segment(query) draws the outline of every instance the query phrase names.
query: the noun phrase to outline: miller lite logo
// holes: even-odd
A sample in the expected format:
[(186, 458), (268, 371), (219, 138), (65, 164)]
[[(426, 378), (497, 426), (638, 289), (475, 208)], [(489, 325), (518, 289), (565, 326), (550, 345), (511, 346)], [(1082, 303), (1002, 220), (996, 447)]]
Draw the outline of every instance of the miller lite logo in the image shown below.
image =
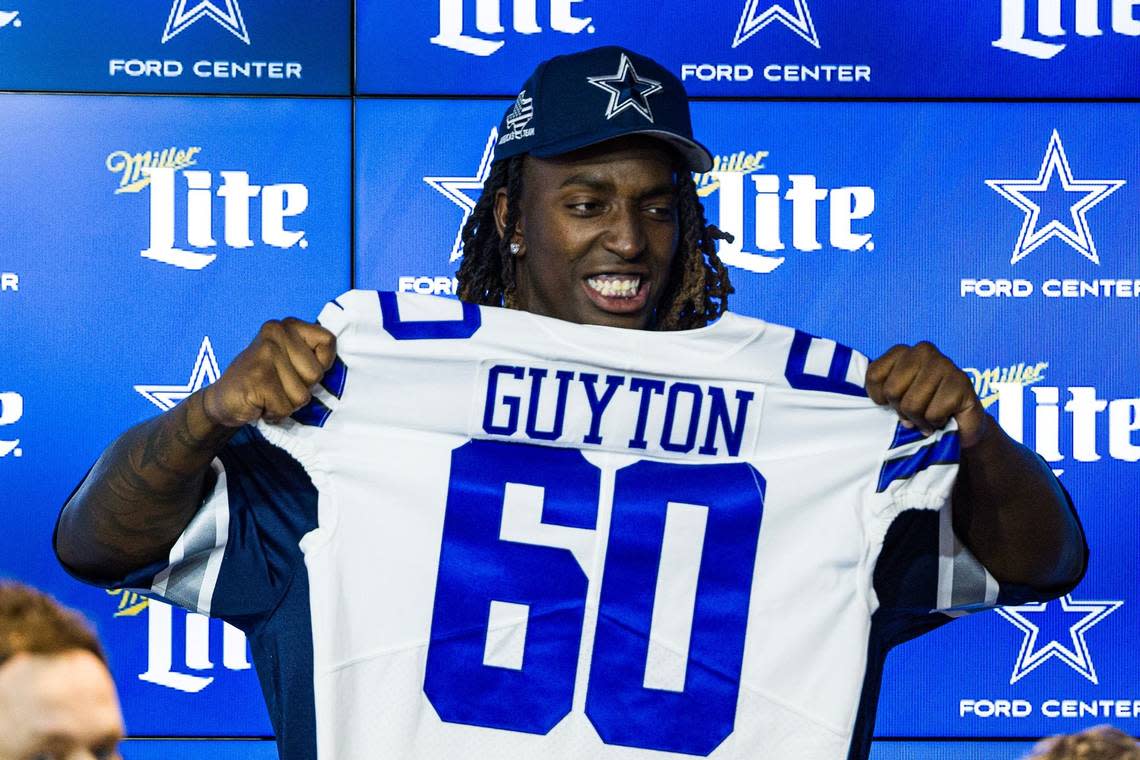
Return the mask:
[[(1015, 53), (1043, 60), (1051, 59), (1065, 49), (1067, 43), (1056, 41), (1070, 32), (1063, 26), (1063, 5), (1072, 5), (1072, 13), (1064, 15), (1073, 19), (1072, 31), (1082, 37), (1096, 37), (1104, 34), (1098, 0), (1071, 0), (1067, 3), (1057, 0), (1036, 0), (1037, 33), (1048, 40), (1027, 38), (1027, 10), (1035, 0), (1001, 0), (1001, 36), (992, 42), (993, 46)], [(1140, 20), (1135, 17), (1136, 0), (1112, 0), (1110, 26), (1114, 33), (1134, 37), (1140, 36)]]
[[(19, 393), (11, 392), (0, 392), (0, 436), (3, 436), (5, 432), (2, 428), (16, 423), (20, 421), (23, 415), (23, 398)], [(24, 453), (21, 448), (19, 439), (7, 439), (0, 437), (0, 459), (10, 456), (19, 457)]]
[[(260, 242), (278, 249), (308, 248), (304, 230), (286, 230), (286, 221), (299, 216), (308, 208), (308, 187), (298, 183), (251, 185), (249, 174), (243, 171), (220, 171), (221, 184), (213, 191), (214, 175), (208, 170), (180, 170), (168, 165), (141, 166), (140, 174), (149, 181), (150, 203), (150, 243), (139, 254), (145, 258), (189, 270), (200, 270), (213, 262), (218, 255), (211, 250), (218, 246), (214, 226), (215, 196), (222, 199), (224, 245), (236, 249), (250, 248), (255, 245), (251, 228), (251, 200), (259, 198), (260, 224), (256, 226)], [(178, 218), (178, 188), (185, 183), (185, 207), (186, 248), (175, 246), (175, 231)]]
[[(791, 249), (803, 252), (817, 251), (826, 248), (845, 251), (874, 251), (873, 234), (855, 229), (875, 211), (875, 191), (869, 186), (821, 187), (815, 175), (791, 174), (786, 177), (760, 172), (766, 152), (747, 154), (742, 152), (733, 157), (734, 161), (721, 163), (724, 167), (696, 177), (700, 196), (716, 194), (719, 202), (719, 215), (715, 223), (719, 228), (736, 234), (733, 242), (721, 240), (717, 251), (723, 263), (760, 274), (772, 272), (785, 262), (784, 255), (769, 255)], [(756, 250), (747, 251), (748, 237)]]
[[(440, 0), (439, 33), (430, 39), (430, 43), (468, 54), (484, 57), (491, 55), (504, 46), (504, 40), (493, 38), (503, 35), (506, 31), (501, 21), (501, 0), (475, 0), (475, 35), (468, 32), (464, 12), (465, 0)], [(567, 34), (577, 34), (584, 30), (593, 34), (592, 18), (578, 18), (573, 15), (574, 6), (586, 0), (549, 0), (549, 25), (552, 30)], [(531, 35), (543, 32), (539, 23), (537, 9), (538, 0), (514, 0), (512, 7), (513, 31), (522, 34)]]
[(148, 653), (146, 670), (138, 675), (139, 679), (163, 687), (187, 693), (198, 693), (214, 682), (215, 676), (206, 674), (218, 667), (211, 657), (211, 629), (221, 628), (222, 644), (221, 668), (232, 671), (251, 670), (251, 665), (248, 658), (246, 637), (239, 629), (221, 621), (212, 621), (202, 614), (178, 612), (178, 616), (184, 620), (184, 637), (175, 637), (175, 613), (171, 605), (151, 599), (145, 606), (148, 618)]

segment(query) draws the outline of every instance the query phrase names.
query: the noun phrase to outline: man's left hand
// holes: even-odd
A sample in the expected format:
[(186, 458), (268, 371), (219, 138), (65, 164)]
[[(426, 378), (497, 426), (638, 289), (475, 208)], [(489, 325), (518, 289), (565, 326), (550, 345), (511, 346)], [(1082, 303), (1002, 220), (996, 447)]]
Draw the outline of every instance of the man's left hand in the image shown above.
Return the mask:
[(961, 446), (967, 448), (978, 443), (993, 420), (985, 412), (969, 377), (932, 344), (924, 341), (913, 346), (896, 345), (870, 364), (866, 374), (865, 386), (870, 398), (879, 405), (888, 405), (895, 410), (904, 426), (916, 428), (928, 436), (954, 418), (958, 423)]

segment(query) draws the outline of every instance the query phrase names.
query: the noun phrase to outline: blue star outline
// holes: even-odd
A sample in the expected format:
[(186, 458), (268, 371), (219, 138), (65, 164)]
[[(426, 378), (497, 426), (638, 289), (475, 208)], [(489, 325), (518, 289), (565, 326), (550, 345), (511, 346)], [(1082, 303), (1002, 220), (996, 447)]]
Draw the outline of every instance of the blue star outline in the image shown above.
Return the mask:
[[(463, 213), (450, 255), (449, 262), (453, 262), (461, 258), (463, 253), (462, 231), (475, 207), (485, 182), (490, 173), (494, 155), (494, 149), (498, 140), (498, 128), (492, 127), (478, 167), (473, 176), (424, 176), (423, 180), (462, 209)], [(477, 191), (473, 197), (468, 191)]]
[[(1011, 686), (1050, 659), (1057, 658), (1095, 685), (1098, 679), (1085, 637), (1088, 631), (1122, 606), (1124, 601), (1115, 600), (1107, 601), (1074, 600), (1071, 595), (1065, 595), (1058, 600), (1007, 607), (997, 609), (998, 614), (1020, 629), (1024, 635), (1010, 681)], [(1083, 613), (1081, 618), (1067, 627), (1071, 647), (1051, 636), (1043, 646), (1040, 640), (1041, 626), (1029, 618), (1035, 615), (1048, 614), (1049, 605), (1059, 604), (1064, 614)]]
[(212, 0), (201, 0), (188, 10), (186, 6), (190, 0), (174, 0), (161, 43), (165, 43), (205, 16), (212, 18), (221, 26), (246, 44), (251, 44), (248, 32), (237, 0), (224, 0), (225, 10), (220, 9)]
[[(1087, 212), (1125, 184), (1125, 180), (1080, 180), (1074, 179), (1058, 130), (1053, 131), (1036, 179), (1014, 180), (985, 180), (986, 184), (1025, 213), (1019, 236), (1015, 244), (1010, 264), (1015, 264), (1051, 239), (1058, 238), (1096, 265), (1100, 262), (1087, 219)], [(1029, 197), (1034, 194), (1057, 193), (1051, 189), (1055, 175), (1059, 179), (1061, 192), (1079, 195), (1077, 201), (1065, 203), (1072, 220), (1072, 227), (1053, 215), (1045, 224), (1041, 223), (1041, 204)]]
[(795, 0), (795, 10), (794, 14), (778, 3), (769, 3), (766, 9), (760, 12), (759, 7), (764, 0), (748, 0), (743, 11), (732, 44), (732, 48), (738, 47), (768, 25), (778, 21), (816, 48), (820, 49), (820, 42), (806, 0)]
[(141, 395), (156, 406), (164, 411), (171, 409), (194, 392), (216, 381), (221, 375), (209, 336), (202, 340), (193, 369), (187, 382), (183, 385), (135, 385), (134, 389)]

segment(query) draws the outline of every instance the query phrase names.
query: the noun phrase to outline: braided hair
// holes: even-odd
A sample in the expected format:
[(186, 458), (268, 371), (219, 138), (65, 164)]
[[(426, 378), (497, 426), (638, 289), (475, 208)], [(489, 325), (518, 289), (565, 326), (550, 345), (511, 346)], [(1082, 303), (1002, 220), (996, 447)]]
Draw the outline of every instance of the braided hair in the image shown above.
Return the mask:
[[(457, 276), (459, 299), (472, 303), (519, 308), (517, 300), (516, 260), (509, 247), (519, 219), (524, 155), (499, 160), (493, 164), (479, 200), (462, 230), (463, 256)], [(721, 239), (732, 242), (732, 236), (707, 223), (691, 174), (684, 168), (678, 170), (678, 218), (680, 233), (678, 248), (653, 323), (656, 330), (682, 330), (701, 327), (720, 316), (727, 309), (727, 296), (733, 291), (726, 268), (716, 253), (715, 241)], [(495, 197), (500, 188), (507, 191), (507, 210), (504, 233), (500, 237), (494, 218)]]

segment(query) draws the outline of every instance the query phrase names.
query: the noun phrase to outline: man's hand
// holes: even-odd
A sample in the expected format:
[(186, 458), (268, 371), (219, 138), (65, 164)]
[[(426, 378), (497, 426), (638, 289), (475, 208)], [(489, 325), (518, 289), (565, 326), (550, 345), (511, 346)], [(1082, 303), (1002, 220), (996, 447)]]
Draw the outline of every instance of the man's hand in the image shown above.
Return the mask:
[(333, 364), (336, 354), (336, 340), (333, 334), (318, 324), (305, 322), (294, 318), (265, 322), (250, 345), (239, 354), (216, 382), (204, 389), (202, 400), (205, 413), (213, 424), (234, 428), (263, 419), (270, 422), (281, 421), (306, 404), (311, 398), (310, 389)]
[(926, 436), (943, 427), (951, 417), (957, 421), (962, 448), (969, 448), (980, 440), (992, 422), (983, 409), (970, 379), (930, 342), (920, 342), (914, 346), (896, 345), (869, 365), (865, 386), (870, 398), (880, 405), (888, 405), (897, 412), (904, 426), (917, 428)]

